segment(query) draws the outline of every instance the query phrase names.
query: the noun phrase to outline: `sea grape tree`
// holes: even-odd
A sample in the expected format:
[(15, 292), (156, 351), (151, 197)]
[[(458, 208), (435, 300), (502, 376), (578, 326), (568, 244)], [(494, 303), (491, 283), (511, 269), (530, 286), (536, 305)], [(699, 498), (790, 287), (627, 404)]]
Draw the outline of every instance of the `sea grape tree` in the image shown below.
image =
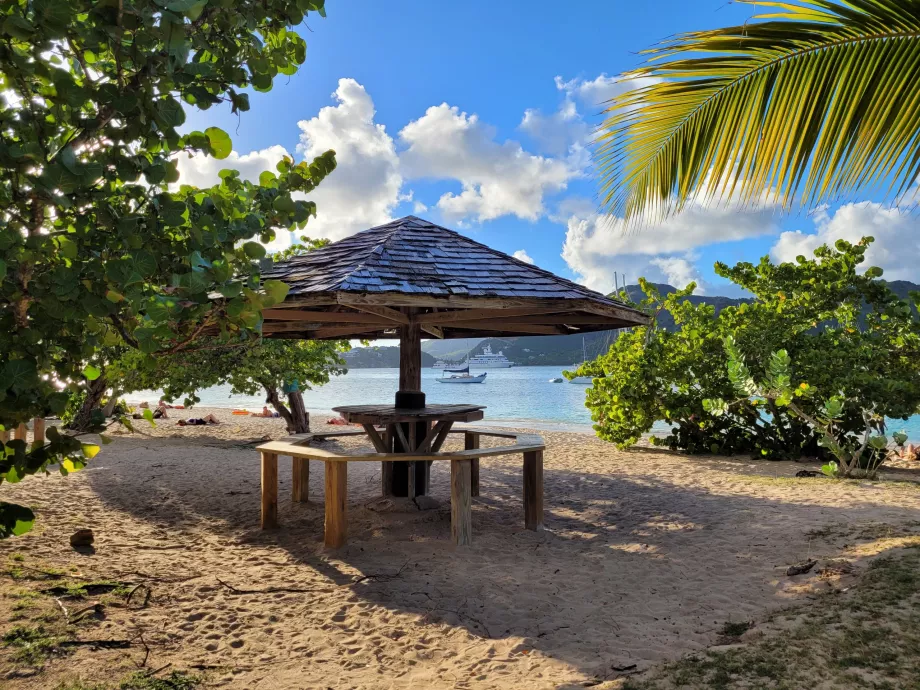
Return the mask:
[[(310, 162), (280, 161), (277, 172), (254, 185), (228, 169), (214, 186), (203, 189), (183, 185), (177, 170), (177, 155), (229, 156), (233, 144), (227, 133), (213, 126), (196, 132), (183, 129), (187, 108), (230, 107), (235, 114), (248, 110), (250, 91), (269, 91), (276, 76), (293, 74), (305, 60), (306, 43), (294, 29), (309, 11), (323, 13), (323, 0), (6, 0), (0, 4), (0, 402), (0, 423), (6, 430), (31, 418), (63, 411), (70, 386), (79, 385), (85, 365), (114, 329), (125, 345), (150, 355), (193, 351), (206, 331), (213, 340), (237, 340), (260, 329), (261, 309), (284, 299), (284, 284), (259, 281), (259, 263), (276, 229), (303, 225), (316, 209), (305, 197), (336, 165), (331, 151)], [(72, 437), (50, 431), (45, 446), (33, 452), (18, 440), (0, 446), (0, 481), (16, 481), (56, 463), (81, 463), (92, 450)], [(29, 529), (29, 510), (0, 503), (0, 536)]]
[[(881, 269), (859, 270), (872, 237), (855, 244), (840, 241), (833, 247), (819, 247), (811, 259), (801, 256), (794, 262), (775, 264), (766, 257), (757, 264), (716, 265), (716, 272), (748, 291), (750, 300), (715, 313), (714, 307), (685, 300), (689, 289), (662, 298), (648, 283), (641, 282), (648, 297), (643, 306), (649, 311), (668, 310), (678, 326), (672, 332), (652, 326), (636, 329), (615, 342), (608, 353), (578, 372), (599, 376), (586, 401), (601, 437), (625, 446), (634, 442), (657, 422), (670, 424), (671, 433), (653, 441), (690, 452), (749, 453), (770, 459), (828, 454), (825, 432), (814, 423), (821, 415), (833, 421), (833, 432), (838, 442), (863, 436), (868, 422), (876, 435), (884, 432), (885, 419), (905, 419), (917, 412), (920, 401), (920, 328), (914, 304), (898, 298), (881, 279)], [(756, 382), (767, 380), (775, 352), (784, 351), (795, 363), (798, 379), (820, 392), (820, 396), (797, 399), (798, 411), (774, 395), (739, 395), (725, 341), (730, 337)], [(833, 397), (846, 402), (829, 418), (825, 403)]]

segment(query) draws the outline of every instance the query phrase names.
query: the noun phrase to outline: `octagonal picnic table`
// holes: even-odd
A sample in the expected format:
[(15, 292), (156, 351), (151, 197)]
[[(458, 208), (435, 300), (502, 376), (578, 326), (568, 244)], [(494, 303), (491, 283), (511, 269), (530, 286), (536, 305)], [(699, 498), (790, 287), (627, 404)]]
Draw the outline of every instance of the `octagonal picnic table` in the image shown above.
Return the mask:
[[(468, 423), (483, 420), (485, 406), (469, 404), (433, 404), (418, 408), (398, 407), (394, 405), (363, 405), (341, 406), (332, 409), (350, 423), (361, 424), (377, 451), (381, 453), (438, 452), (456, 422)], [(411, 498), (428, 493), (431, 461), (413, 461), (397, 463), (385, 460), (381, 465), (383, 494)], [(478, 459), (473, 468), (475, 491), (474, 495), (478, 495)], [(378, 433), (377, 426), (385, 427), (383, 434)]]

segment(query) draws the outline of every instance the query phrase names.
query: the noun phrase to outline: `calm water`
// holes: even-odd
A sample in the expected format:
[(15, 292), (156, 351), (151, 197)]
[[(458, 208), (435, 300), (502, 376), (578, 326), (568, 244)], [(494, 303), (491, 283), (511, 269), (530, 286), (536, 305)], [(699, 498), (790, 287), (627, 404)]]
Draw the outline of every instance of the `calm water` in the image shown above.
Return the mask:
[[(565, 430), (592, 433), (590, 413), (584, 405), (586, 385), (548, 382), (550, 378), (561, 377), (564, 367), (521, 367), (488, 370), (487, 380), (481, 384), (441, 384), (434, 379), (442, 375), (440, 370), (422, 369), (422, 387), (429, 403), (467, 403), (487, 406), (484, 423), (525, 426), (548, 430)], [(334, 377), (327, 385), (304, 392), (305, 405), (312, 414), (327, 414), (334, 406), (392, 402), (398, 386), (398, 368), (386, 369), (355, 369), (342, 376)], [(219, 386), (199, 392), (200, 406), (262, 409), (264, 396), (231, 395), (229, 386)], [(889, 427), (891, 431), (904, 430), (914, 442), (920, 441), (920, 417), (914, 417), (907, 421), (893, 421)], [(134, 393), (128, 396), (129, 401), (149, 400), (153, 402), (160, 396), (158, 391)], [(656, 426), (654, 432), (667, 432), (667, 425)]]

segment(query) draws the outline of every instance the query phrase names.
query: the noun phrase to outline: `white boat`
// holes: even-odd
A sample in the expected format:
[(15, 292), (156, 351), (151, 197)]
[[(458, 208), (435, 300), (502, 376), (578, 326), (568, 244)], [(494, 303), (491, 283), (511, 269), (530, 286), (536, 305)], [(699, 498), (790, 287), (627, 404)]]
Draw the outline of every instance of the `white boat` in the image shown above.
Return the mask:
[(469, 358), (465, 364), (482, 368), (509, 368), (513, 366), (513, 362), (509, 360), (503, 354), (503, 350), (497, 353), (493, 353), (490, 345), (486, 345), (481, 354)]
[(548, 382), (553, 383), (561, 383), (565, 380), (562, 378), (556, 377), (548, 380)]
[(473, 376), (467, 373), (461, 374), (453, 374), (450, 376), (441, 377), (436, 379), (440, 383), (462, 384), (481, 383), (487, 378), (487, 373)]

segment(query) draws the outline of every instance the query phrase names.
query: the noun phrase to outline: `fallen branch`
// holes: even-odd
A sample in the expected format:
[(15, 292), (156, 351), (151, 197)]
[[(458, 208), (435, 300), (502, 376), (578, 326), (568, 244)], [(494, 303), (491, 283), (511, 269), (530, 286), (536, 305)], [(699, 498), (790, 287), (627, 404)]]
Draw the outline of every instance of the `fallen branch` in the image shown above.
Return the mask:
[(144, 608), (147, 606), (152, 594), (152, 590), (148, 585), (141, 583), (134, 586), (126, 596), (125, 605), (129, 609), (133, 597), (136, 592), (142, 589), (146, 592), (145, 593), (143, 600), (139, 608)]

